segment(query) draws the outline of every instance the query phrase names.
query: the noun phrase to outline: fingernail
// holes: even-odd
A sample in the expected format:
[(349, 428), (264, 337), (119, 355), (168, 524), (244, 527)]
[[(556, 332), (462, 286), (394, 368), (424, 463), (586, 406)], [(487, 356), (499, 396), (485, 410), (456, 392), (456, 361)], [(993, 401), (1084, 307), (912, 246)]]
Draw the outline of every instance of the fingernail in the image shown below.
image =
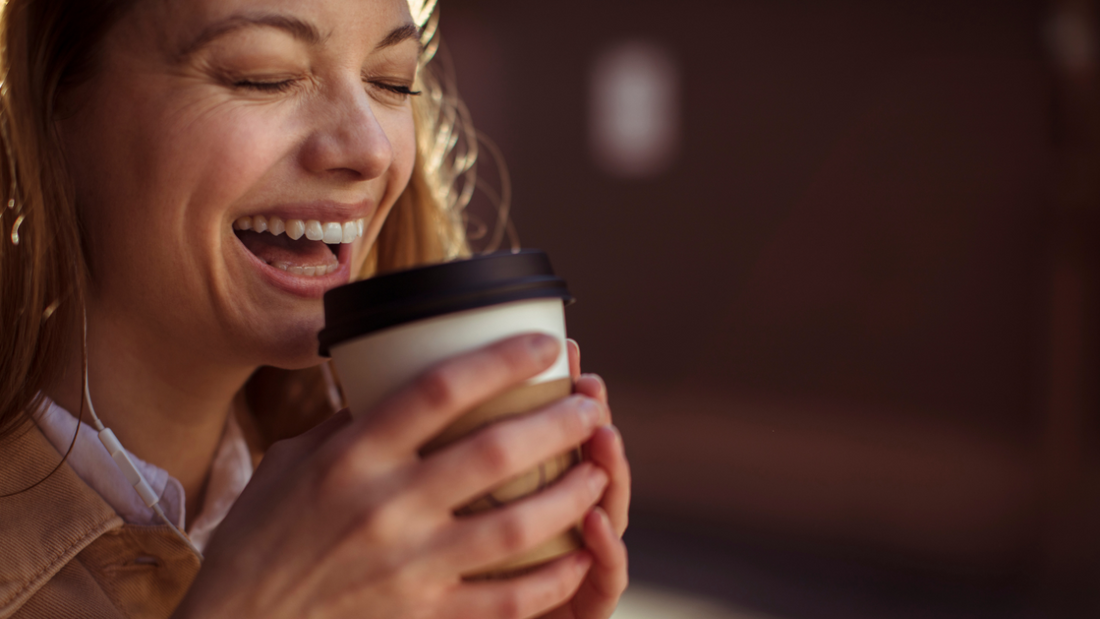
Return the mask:
[(624, 449), (624, 446), (621, 433), (617, 427), (611, 424), (607, 426), (612, 431), (614, 438), (614, 442), (616, 447), (621, 451)]
[(606, 385), (600, 376), (596, 374), (586, 373), (580, 376), (580, 379), (596, 381), (598, 387), (597, 390), (596, 397), (603, 397), (606, 391)]
[(608, 482), (608, 478), (602, 469), (597, 468), (590, 474), (588, 482), (591, 491), (593, 495), (599, 495), (605, 488)]
[(609, 516), (603, 508), (597, 506), (592, 509), (597, 515), (603, 526), (609, 529), (611, 528), (611, 524)]
[(532, 338), (530, 344), (532, 351), (538, 360), (543, 362), (547, 362), (556, 357), (558, 353), (558, 342), (556, 338), (545, 334), (538, 334)]
[(599, 424), (601, 416), (601, 408), (598, 403), (591, 399), (583, 396), (578, 396), (577, 409), (583, 424), (587, 427), (594, 427)]
[(591, 567), (592, 561), (591, 555), (585, 552), (579, 552), (576, 556), (574, 564), (574, 568), (577, 574), (583, 576), (589, 569)]

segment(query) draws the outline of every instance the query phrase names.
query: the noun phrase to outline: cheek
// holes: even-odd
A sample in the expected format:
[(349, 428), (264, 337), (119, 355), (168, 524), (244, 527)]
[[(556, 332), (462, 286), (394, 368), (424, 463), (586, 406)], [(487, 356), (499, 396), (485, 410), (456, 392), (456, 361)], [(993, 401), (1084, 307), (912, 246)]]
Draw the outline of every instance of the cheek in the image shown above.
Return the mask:
[(392, 149), (393, 157), (386, 175), (386, 190), (379, 202), (379, 209), (368, 228), (364, 237), (365, 242), (357, 246), (355, 255), (352, 260), (353, 273), (360, 272), (372, 245), (376, 242), (378, 233), (392, 209), (395, 203), (407, 187), (417, 159), (415, 126), (410, 109), (406, 109), (403, 114), (377, 115)]
[(80, 201), (93, 204), (130, 202), (141, 217), (176, 226), (180, 221), (168, 221), (186, 215), (185, 211), (197, 204), (223, 203), (237, 195), (266, 171), (284, 150), (287, 131), (272, 129), (285, 119), (267, 117), (247, 108), (229, 109), (215, 101), (195, 100), (191, 102), (140, 96), (147, 93), (130, 91), (127, 96), (115, 97), (110, 105), (100, 105), (61, 128)]
[(100, 285), (112, 289), (116, 280), (150, 286), (167, 275), (182, 289), (198, 294), (216, 271), (227, 207), (254, 188), (284, 156), (295, 138), (295, 119), (284, 110), (253, 107), (230, 107), (209, 97), (165, 96), (166, 88), (154, 93), (120, 87), (116, 90), (129, 96), (112, 97), (109, 105), (97, 105), (60, 128), (70, 164), (79, 207), (86, 224), (93, 265)]
[(385, 196), (381, 201), (379, 214), (383, 220), (395, 201), (407, 187), (417, 158), (415, 126), (412, 117), (411, 110), (405, 109), (403, 114), (390, 114), (379, 118), (391, 146), (393, 158), (387, 173), (387, 184)]
[(392, 183), (397, 187), (398, 192), (403, 191), (409, 180), (416, 158), (416, 142), (415, 125), (412, 118), (411, 109), (405, 114), (401, 115), (391, 121), (392, 125), (387, 128), (387, 134), (394, 152), (394, 158), (391, 174)]
[(172, 187), (180, 199), (189, 201), (188, 213), (196, 215), (210, 209), (205, 218), (211, 226), (221, 226), (226, 206), (235, 203), (259, 186), (272, 190), (279, 180), (271, 174), (293, 146), (295, 135), (292, 124), (283, 118), (272, 118), (243, 108), (190, 126), (165, 143), (175, 145), (168, 148), (157, 176), (161, 178), (159, 185)]

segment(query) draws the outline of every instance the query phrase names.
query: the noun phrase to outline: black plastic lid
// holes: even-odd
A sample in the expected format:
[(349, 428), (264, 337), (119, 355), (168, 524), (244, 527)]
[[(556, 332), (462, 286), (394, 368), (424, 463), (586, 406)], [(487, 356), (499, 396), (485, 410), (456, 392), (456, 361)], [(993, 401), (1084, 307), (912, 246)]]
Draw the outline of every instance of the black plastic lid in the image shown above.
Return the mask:
[(424, 319), (461, 311), (521, 300), (543, 298), (559, 298), (569, 304), (573, 301), (564, 281), (555, 275), (547, 255), (540, 250), (526, 249), (516, 253), (502, 252), (446, 263), (415, 268), (386, 274), (335, 288), (324, 294), (325, 327), (319, 334), (320, 354), (328, 357), (330, 347), (384, 329)]

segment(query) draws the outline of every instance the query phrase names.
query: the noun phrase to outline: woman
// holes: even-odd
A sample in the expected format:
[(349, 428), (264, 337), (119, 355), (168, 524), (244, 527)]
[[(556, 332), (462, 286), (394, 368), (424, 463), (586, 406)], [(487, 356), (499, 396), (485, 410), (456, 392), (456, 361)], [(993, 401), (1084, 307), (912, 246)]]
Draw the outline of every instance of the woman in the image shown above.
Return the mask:
[[(627, 582), (622, 539), (629, 499), (629, 475), (599, 377), (579, 375), (576, 349), (570, 350), (579, 393), (534, 414), (496, 425), (424, 459), (415, 450), (465, 409), (542, 371), (557, 354), (557, 343), (539, 335), (515, 338), (446, 362), (356, 421), (338, 413), (299, 436), (267, 446), (273, 401), (292, 407), (292, 425), (309, 415), (307, 369), (317, 366), (316, 335), (323, 322), (320, 298), (324, 290), (372, 272), (458, 256), (465, 252), (457, 217), (446, 208), (445, 100), (424, 65), (427, 6), (404, 0), (108, 0), (80, 2), (9, 0), (3, 13), (5, 80), (2, 93), (9, 199), (2, 218), (7, 241), (1, 257), (3, 338), (0, 419), (5, 435), (0, 494), (0, 617), (608, 617)], [(455, 518), (453, 508), (548, 457), (584, 441), (590, 458), (545, 492), (484, 515)], [(530, 573), (506, 580), (464, 582), (462, 575), (533, 547), (581, 520), (587, 548)], [(99, 417), (137, 460), (170, 527), (136, 498), (86, 424), (85, 377)], [(297, 370), (265, 382), (261, 365)], [(248, 450), (267, 452), (253, 474)], [(191, 540), (175, 537), (174, 526), (190, 530)]]

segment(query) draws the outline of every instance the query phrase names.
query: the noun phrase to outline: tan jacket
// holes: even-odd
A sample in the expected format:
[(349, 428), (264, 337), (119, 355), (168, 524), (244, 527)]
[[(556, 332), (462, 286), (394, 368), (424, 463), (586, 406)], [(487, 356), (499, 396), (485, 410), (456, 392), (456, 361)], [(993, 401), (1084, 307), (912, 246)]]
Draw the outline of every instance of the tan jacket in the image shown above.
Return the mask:
[[(168, 527), (125, 524), (115, 511), (66, 464), (37, 487), (9, 498), (0, 498), (0, 619), (145, 618), (169, 617), (189, 587), (200, 567), (197, 558)], [(301, 372), (264, 368), (251, 377), (249, 401), (266, 413), (261, 417), (253, 416), (242, 392), (235, 410), (255, 467), (271, 443), (303, 433), (332, 414), (319, 367)], [(45, 477), (62, 458), (36, 425), (30, 424), (25, 432), (0, 442), (0, 495), (24, 488)]]
[[(21, 619), (169, 617), (187, 590), (199, 569), (199, 561), (167, 526), (140, 526), (127, 524), (66, 464), (34, 489), (0, 500), (0, 619)], [(43, 478), (62, 458), (38, 428), (32, 425), (0, 446), (0, 495), (24, 488)]]

